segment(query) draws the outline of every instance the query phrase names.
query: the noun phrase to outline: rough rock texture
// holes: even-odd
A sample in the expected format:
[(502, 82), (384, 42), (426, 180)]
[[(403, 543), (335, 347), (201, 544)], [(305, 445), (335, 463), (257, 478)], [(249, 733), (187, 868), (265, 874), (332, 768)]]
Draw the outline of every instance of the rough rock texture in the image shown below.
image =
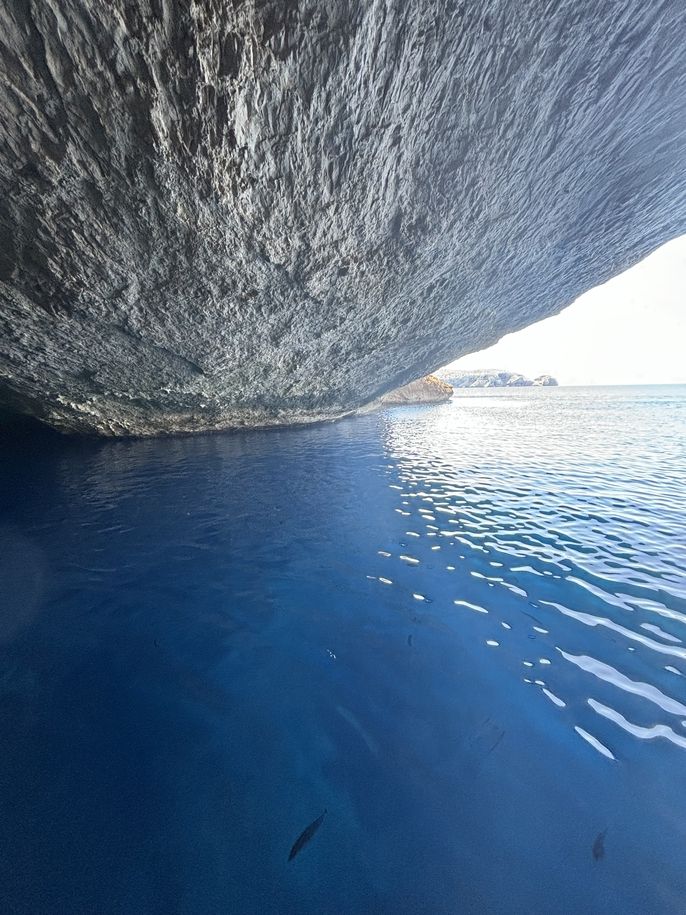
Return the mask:
[(551, 314), (686, 229), (686, 4), (672, 0), (631, 0), (609, 5), (592, 0), (487, 0), (481, 4), (447, 0), (311, 0), (299, 3), (288, 0), (11, 0), (0, 7), (0, 383), (4, 404), (33, 413), (64, 430), (138, 434), (317, 419), (345, 414), (467, 352), (491, 345), (502, 335)]
[(444, 402), (450, 399), (453, 393), (453, 389), (451, 385), (433, 375), (428, 375), (420, 379), (413, 381), (382, 396), (381, 405), (385, 406)]
[(557, 380), (552, 376), (548, 374), (544, 374), (534, 378), (533, 383), (534, 386), (558, 386)]

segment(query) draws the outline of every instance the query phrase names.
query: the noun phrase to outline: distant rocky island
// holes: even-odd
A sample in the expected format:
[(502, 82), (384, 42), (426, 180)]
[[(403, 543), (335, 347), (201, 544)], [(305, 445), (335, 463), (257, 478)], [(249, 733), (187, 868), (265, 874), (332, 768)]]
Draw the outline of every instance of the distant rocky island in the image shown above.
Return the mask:
[(429, 403), (438, 403), (450, 400), (455, 388), (512, 387), (547, 386), (557, 386), (558, 382), (552, 375), (544, 374), (531, 379), (521, 374), (497, 369), (483, 369), (485, 370), (467, 371), (453, 370), (443, 373), (439, 377), (435, 375), (427, 375), (383, 395), (377, 403), (383, 406), (403, 405)]
[(557, 386), (558, 382), (554, 377), (548, 374), (544, 374), (531, 379), (521, 374), (502, 370), (487, 369), (471, 371), (452, 371), (444, 376), (446, 381), (455, 388), (476, 387), (515, 387), (538, 386)]

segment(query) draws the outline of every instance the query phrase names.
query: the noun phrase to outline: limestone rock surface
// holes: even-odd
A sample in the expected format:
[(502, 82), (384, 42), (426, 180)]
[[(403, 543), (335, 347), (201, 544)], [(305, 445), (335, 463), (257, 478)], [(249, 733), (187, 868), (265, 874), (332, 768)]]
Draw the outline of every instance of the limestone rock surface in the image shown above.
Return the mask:
[(69, 431), (105, 434), (148, 434), (306, 421), (342, 416), (464, 354), (491, 345), (501, 336), (558, 311), (584, 291), (623, 270), (686, 228), (686, 4), (672, 0), (636, 0), (607, 4), (591, 0), (487, 0), (480, 4), (454, 0), (251, 0), (8, 0), (0, 6), (0, 402)]
[(382, 396), (381, 405), (385, 406), (444, 402), (450, 399), (453, 393), (453, 387), (445, 381), (433, 375), (428, 375), (420, 379), (413, 381)]

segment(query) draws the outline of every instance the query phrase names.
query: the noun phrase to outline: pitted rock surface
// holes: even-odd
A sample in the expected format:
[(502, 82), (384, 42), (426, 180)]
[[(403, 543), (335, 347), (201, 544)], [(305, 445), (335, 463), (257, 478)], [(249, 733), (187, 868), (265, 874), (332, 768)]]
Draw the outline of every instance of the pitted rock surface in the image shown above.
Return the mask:
[(623, 270), (686, 228), (686, 5), (670, 0), (601, 4), (594, 0), (471, 3), (454, 0), (251, 2), (217, 0), (15, 0), (0, 8), (0, 403), (37, 416), (63, 430), (109, 434), (146, 434), (308, 421), (346, 415), (463, 354), (489, 346), (501, 336), (558, 311), (584, 291)]
[(384, 395), (381, 399), (380, 406), (387, 406), (411, 404), (440, 403), (451, 399), (453, 392), (453, 387), (445, 381), (433, 375), (428, 375), (422, 378), (411, 382)]

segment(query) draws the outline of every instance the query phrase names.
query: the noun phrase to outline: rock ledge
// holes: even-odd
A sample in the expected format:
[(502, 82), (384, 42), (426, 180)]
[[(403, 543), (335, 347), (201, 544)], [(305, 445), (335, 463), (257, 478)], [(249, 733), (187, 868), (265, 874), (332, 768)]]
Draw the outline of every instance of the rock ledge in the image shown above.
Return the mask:
[(382, 406), (431, 403), (438, 403), (447, 401), (451, 399), (453, 392), (452, 386), (434, 375), (428, 375), (383, 395), (380, 402)]

